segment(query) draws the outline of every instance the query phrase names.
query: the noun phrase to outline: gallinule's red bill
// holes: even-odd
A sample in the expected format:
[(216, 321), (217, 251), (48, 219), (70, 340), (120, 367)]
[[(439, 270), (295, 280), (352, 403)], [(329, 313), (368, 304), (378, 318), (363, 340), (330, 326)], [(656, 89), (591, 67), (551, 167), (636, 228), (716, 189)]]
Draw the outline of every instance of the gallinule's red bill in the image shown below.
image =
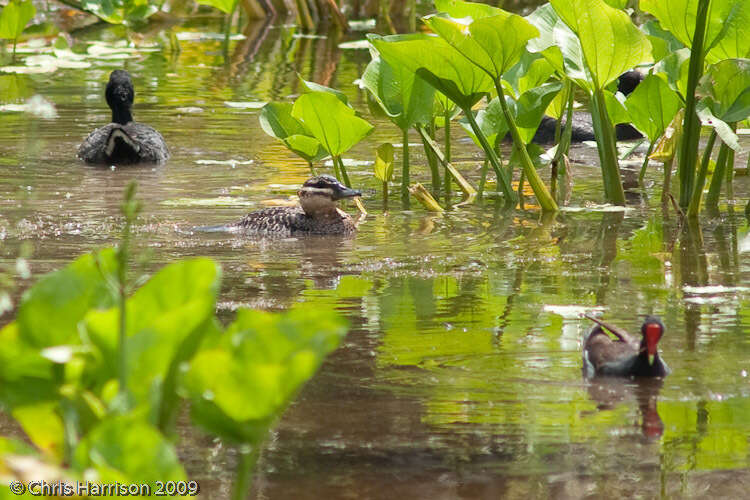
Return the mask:
[[(585, 316), (597, 324), (584, 335), (583, 348), (583, 372), (585, 377), (602, 376), (645, 377), (664, 377), (671, 371), (657, 353), (657, 344), (664, 331), (664, 325), (658, 317), (648, 315), (641, 328), (642, 339), (640, 341), (621, 328), (611, 325), (591, 316)], [(605, 329), (612, 333), (617, 338), (613, 339), (607, 333)]]

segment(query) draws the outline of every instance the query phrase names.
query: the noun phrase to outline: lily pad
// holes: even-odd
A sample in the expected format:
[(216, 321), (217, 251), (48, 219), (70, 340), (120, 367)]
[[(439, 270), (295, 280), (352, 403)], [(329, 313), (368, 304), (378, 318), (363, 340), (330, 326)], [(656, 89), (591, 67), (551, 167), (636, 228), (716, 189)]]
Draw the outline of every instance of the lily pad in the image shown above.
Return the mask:
[(258, 101), (239, 102), (231, 101), (224, 101), (225, 106), (232, 108), (241, 109), (260, 109), (264, 107), (268, 102)]

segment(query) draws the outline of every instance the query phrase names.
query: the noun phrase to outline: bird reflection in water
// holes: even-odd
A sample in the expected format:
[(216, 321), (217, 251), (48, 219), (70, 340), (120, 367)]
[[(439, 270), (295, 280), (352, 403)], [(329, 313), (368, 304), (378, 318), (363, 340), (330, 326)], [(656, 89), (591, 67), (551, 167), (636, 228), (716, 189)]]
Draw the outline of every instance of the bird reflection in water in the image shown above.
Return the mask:
[(639, 412), (641, 433), (648, 441), (659, 439), (664, 432), (664, 425), (658, 413), (657, 406), (659, 393), (663, 384), (663, 379), (657, 378), (646, 378), (626, 379), (610, 377), (598, 377), (588, 381), (587, 391), (591, 399), (596, 402), (598, 410), (612, 410), (622, 403), (626, 404), (637, 403)]

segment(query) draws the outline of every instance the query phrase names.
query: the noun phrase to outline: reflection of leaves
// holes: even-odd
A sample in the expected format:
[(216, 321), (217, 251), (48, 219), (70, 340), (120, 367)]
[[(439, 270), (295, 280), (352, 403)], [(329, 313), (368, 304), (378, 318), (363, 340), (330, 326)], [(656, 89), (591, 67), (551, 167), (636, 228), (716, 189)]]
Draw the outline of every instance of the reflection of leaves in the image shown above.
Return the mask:
[(663, 254), (663, 227), (661, 221), (656, 218), (651, 218), (646, 226), (635, 231), (629, 241), (618, 241), (617, 260), (630, 263), (632, 280), (645, 285), (650, 285), (649, 289), (661, 295), (669, 293), (665, 290), (656, 290), (655, 284), (663, 283), (663, 270), (665, 258)]

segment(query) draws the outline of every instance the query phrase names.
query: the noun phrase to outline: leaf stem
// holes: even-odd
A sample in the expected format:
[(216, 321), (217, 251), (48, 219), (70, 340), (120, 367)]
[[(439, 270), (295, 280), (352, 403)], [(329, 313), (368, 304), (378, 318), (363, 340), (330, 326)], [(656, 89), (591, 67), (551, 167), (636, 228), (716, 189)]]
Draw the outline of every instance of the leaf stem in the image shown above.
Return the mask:
[(528, 153), (526, 146), (521, 137), (515, 122), (515, 120), (508, 107), (499, 78), (495, 82), (495, 86), (498, 93), (498, 99), (500, 103), (514, 143), (518, 149), (524, 174), (530, 185), (543, 211), (558, 211), (557, 204), (550, 194), (547, 188), (539, 176)]
[[(444, 117), (445, 125), (444, 123), (445, 155), (446, 162), (451, 162), (451, 112), (447, 107), (444, 113)], [(446, 170), (444, 179), (445, 187), (445, 192), (446, 198), (449, 198), (451, 193), (451, 180), (448, 171)]]
[[(441, 184), (440, 177), (440, 173), (438, 165), (438, 161), (434, 153), (430, 148), (424, 138), (422, 138), (423, 147), (426, 155), (431, 173), (432, 181), (431, 179), (433, 193), (438, 193)], [(426, 129), (427, 134), (434, 139), (434, 121)]]
[(402, 159), (402, 170), (401, 191), (402, 199), (405, 204), (409, 205), (409, 188), (410, 179), (409, 166), (409, 145), (408, 128), (402, 131), (403, 150)]
[(696, 113), (696, 102), (695, 91), (699, 80), (702, 75), (705, 55), (704, 44), (710, 0), (699, 0), (697, 8), (694, 34), (688, 73), (688, 82), (686, 91), (686, 102), (683, 129), (684, 133), (679, 153), (678, 173), (680, 181), (680, 195), (679, 204), (684, 210), (690, 203), (695, 191), (694, 184), (700, 137), (700, 120)]
[(255, 466), (258, 460), (260, 445), (254, 445), (249, 449), (240, 448), (238, 451), (238, 461), (235, 480), (233, 487), (232, 500), (243, 500), (248, 497), (252, 483), (252, 478)]
[(606, 109), (604, 94), (602, 89), (598, 89), (593, 93), (592, 104), (593, 108), (592, 115), (604, 186), (606, 201), (617, 205), (625, 205), (625, 197), (620, 176), (614, 129)]
[(717, 208), (721, 190), (722, 183), (725, 181), (727, 162), (729, 155), (729, 146), (722, 142), (719, 152), (707, 195), (706, 194), (705, 204), (706, 208)]
[(704, 150), (703, 155), (697, 176), (694, 183), (694, 188), (688, 209), (687, 214), (690, 217), (696, 217), (700, 210), (700, 206), (711, 154), (714, 146), (717, 135), (715, 128), (709, 137), (708, 141)]
[(641, 186), (643, 185), (646, 171), (649, 161), (649, 157), (652, 152), (655, 145), (655, 141), (651, 141), (649, 145), (643, 162), (639, 174), (638, 181)]
[(512, 187), (507, 171), (503, 169), (493, 148), (490, 146), (488, 141), (481, 129), (478, 125), (470, 108), (462, 109), (471, 127), (483, 148), (496, 174), (498, 182), (498, 187), (502, 189), (507, 204), (511, 206), (515, 206), (517, 199)]
[(338, 169), (341, 176), (341, 180), (347, 187), (351, 187), (351, 183), (342, 159), (341, 156), (333, 156), (333, 160), (334, 164), (338, 164)]

